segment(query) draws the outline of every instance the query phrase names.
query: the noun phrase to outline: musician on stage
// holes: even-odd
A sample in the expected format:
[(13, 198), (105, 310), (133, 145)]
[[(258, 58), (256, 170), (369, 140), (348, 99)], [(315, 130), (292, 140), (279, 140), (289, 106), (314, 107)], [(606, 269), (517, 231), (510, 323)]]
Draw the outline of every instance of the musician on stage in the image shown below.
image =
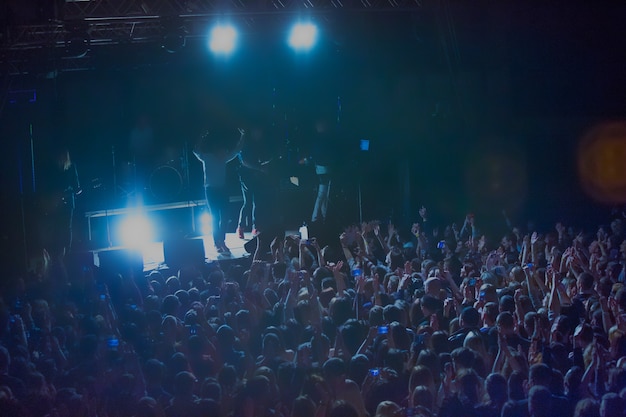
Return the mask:
[(43, 247), (51, 257), (63, 257), (67, 251), (72, 250), (73, 238), (73, 215), (76, 204), (76, 197), (82, 193), (77, 168), (71, 159), (69, 151), (65, 148), (61, 148), (53, 153), (54, 157), (52, 162), (44, 171), (42, 176), (43, 216), (42, 239)]
[(312, 156), (315, 167), (315, 172), (319, 181), (316, 198), (311, 219), (312, 224), (323, 224), (327, 221), (327, 216), (331, 184), (333, 160), (336, 153), (337, 141), (336, 128), (329, 116), (322, 115), (315, 123), (315, 130), (311, 145), (312, 149)]
[(231, 255), (230, 251), (225, 244), (225, 230), (226, 214), (228, 203), (228, 194), (226, 184), (226, 164), (235, 159), (241, 150), (244, 143), (245, 131), (240, 128), (238, 141), (233, 144), (229, 132), (223, 134), (209, 132), (202, 136), (194, 148), (193, 152), (197, 159), (202, 163), (203, 169), (205, 194), (207, 205), (211, 213), (214, 243), (218, 253), (222, 255)]
[(250, 226), (254, 238), (259, 232), (259, 224), (263, 228), (268, 227), (268, 207), (272, 206), (269, 190), (277, 184), (271, 184), (271, 166), (276, 155), (272, 155), (272, 150), (264, 136), (264, 132), (260, 129), (253, 129), (239, 155), (240, 164), (238, 170), (243, 200), (239, 215), (237, 234), (240, 239), (244, 239), (244, 230)]

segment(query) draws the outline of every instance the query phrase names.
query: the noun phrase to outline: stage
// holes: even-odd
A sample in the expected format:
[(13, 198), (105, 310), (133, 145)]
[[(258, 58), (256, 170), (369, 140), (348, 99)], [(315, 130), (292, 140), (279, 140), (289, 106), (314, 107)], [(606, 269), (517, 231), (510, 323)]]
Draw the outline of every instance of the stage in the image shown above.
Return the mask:
[[(249, 262), (253, 255), (255, 243), (245, 245), (254, 239), (250, 232), (244, 233), (244, 239), (240, 239), (236, 233), (226, 233), (225, 245), (232, 251), (230, 255), (218, 254), (209, 230), (205, 228), (211, 224), (207, 219), (207, 210), (205, 200), (191, 200), (157, 204), (132, 206), (85, 212), (85, 216), (90, 250), (81, 253), (79, 263), (93, 265), (112, 272), (122, 272), (130, 269), (136, 274), (167, 268), (175, 270), (187, 265), (200, 265), (204, 263), (217, 261), (224, 263)], [(131, 243), (121, 237), (140, 237), (144, 234), (141, 226), (148, 224), (152, 230), (152, 238), (138, 243)], [(240, 196), (230, 196), (230, 203), (240, 203)], [(235, 225), (230, 221), (228, 228), (234, 232)], [(297, 231), (285, 231), (285, 234), (297, 234)]]
[(245, 239), (239, 239), (235, 233), (226, 233), (226, 244), (231, 251), (231, 255), (218, 254), (211, 237), (196, 237), (142, 244), (141, 247), (119, 246), (114, 246), (83, 252), (69, 253), (68, 267), (76, 272), (81, 268), (95, 266), (106, 274), (124, 274), (130, 271), (134, 275), (141, 274), (145, 275), (153, 271), (168, 269), (174, 276), (180, 268), (191, 266), (200, 268), (204, 263), (219, 262), (224, 269), (229, 264), (249, 264), (253, 254), (247, 252), (244, 245), (253, 239), (251, 233), (245, 233)]

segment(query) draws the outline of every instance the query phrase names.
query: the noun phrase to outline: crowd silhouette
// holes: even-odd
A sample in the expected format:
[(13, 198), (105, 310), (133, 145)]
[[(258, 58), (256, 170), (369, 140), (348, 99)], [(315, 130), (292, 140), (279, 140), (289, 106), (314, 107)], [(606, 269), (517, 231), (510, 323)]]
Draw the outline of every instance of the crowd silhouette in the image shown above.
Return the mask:
[(486, 220), (467, 215), (462, 224), (433, 226), (424, 207), (407, 230), (375, 221), (346, 227), (327, 242), (290, 236), (272, 241), (267, 254), (259, 250), (248, 259), (207, 262), (200, 268), (185, 265), (179, 270), (159, 269), (143, 275), (105, 271), (92, 266), (78, 270), (50, 262), (40, 271), (5, 281), (0, 306), (0, 416), (53, 417), (330, 417), (577, 416), (623, 416), (626, 397), (626, 239), (623, 215), (607, 219), (606, 224), (587, 229), (560, 223), (549, 230), (527, 230), (511, 226), (505, 236), (486, 236), (480, 231)]

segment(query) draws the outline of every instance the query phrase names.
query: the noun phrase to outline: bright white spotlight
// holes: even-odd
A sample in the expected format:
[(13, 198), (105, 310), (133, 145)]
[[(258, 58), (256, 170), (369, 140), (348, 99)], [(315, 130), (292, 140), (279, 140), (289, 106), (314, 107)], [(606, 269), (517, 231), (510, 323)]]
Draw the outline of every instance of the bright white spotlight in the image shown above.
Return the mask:
[(200, 216), (200, 220), (201, 232), (203, 236), (211, 236), (213, 228), (212, 227), (212, 218), (210, 214), (208, 212), (204, 211)]
[(299, 23), (294, 25), (291, 31), (289, 38), (289, 45), (293, 48), (297, 50), (308, 50), (313, 46), (317, 39), (317, 28), (314, 24), (310, 23)]
[(211, 31), (210, 36), (209, 47), (213, 53), (222, 54), (229, 54), (234, 50), (237, 38), (237, 33), (234, 27), (229, 25), (217, 25)]
[(134, 247), (138, 247), (147, 243), (153, 239), (153, 231), (152, 226), (147, 217), (139, 214), (135, 214), (124, 219), (120, 224), (120, 237), (123, 245)]

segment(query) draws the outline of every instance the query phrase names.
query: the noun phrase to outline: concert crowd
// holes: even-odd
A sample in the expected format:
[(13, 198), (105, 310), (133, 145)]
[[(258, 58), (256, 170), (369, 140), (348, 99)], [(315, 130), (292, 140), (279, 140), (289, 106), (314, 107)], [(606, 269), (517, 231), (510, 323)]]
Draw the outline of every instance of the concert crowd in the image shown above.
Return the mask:
[(413, 225), (402, 228), (374, 221), (347, 227), (326, 241), (289, 236), (271, 241), (266, 252), (259, 249), (248, 258), (184, 266), (178, 270), (161, 268), (142, 275), (123, 270), (114, 273), (93, 267), (67, 268), (50, 258), (42, 271), (4, 282), (0, 308), (0, 416), (51, 417), (404, 417), (623, 416), (626, 402), (626, 232), (622, 212), (591, 230), (560, 223), (547, 231), (507, 224), (504, 236), (485, 236), (481, 230), (489, 220), (468, 215), (459, 224), (434, 225), (423, 207)]

